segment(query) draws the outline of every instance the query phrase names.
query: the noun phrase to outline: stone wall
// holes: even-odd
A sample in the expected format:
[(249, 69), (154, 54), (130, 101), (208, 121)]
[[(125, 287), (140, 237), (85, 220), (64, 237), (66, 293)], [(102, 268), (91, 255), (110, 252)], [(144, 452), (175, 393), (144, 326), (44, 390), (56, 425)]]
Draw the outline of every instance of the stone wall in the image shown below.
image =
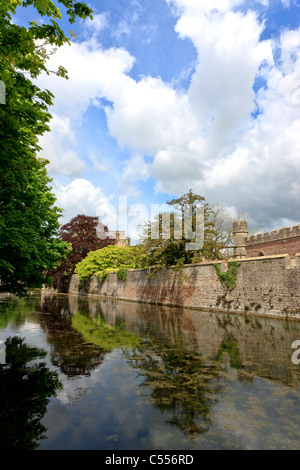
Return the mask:
[[(87, 294), (115, 299), (183, 307), (207, 311), (211, 311), (252, 314), (262, 316), (274, 316), (300, 319), (300, 253), (293, 260), (287, 255), (282, 255), (242, 259), (238, 260), (239, 265), (236, 286), (233, 291), (229, 291), (221, 284), (213, 262), (191, 265), (183, 267), (183, 280), (177, 272), (170, 269), (160, 272), (155, 278), (148, 278), (146, 270), (129, 270), (126, 281), (119, 280), (115, 273), (111, 273), (108, 279), (101, 284), (95, 276), (90, 282), (79, 282), (77, 276), (73, 275), (69, 292), (73, 294)], [(227, 271), (226, 262), (219, 262), (222, 272)]]

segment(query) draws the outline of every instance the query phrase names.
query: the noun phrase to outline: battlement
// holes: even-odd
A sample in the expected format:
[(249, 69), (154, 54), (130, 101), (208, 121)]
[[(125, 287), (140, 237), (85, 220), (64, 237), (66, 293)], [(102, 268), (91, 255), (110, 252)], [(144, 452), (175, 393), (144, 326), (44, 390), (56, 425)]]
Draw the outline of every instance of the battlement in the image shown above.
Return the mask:
[(235, 221), (237, 222), (233, 222), (233, 232), (236, 233), (247, 233), (248, 235), (248, 222), (246, 221)]
[(246, 221), (233, 222), (233, 257), (238, 259), (251, 258), (258, 256), (263, 256), (287, 254), (293, 257), (300, 251), (300, 225), (296, 225), (292, 227), (287, 227), (269, 232), (248, 236), (248, 225)]
[(245, 242), (246, 246), (249, 246), (253, 244), (259, 243), (263, 243), (271, 241), (288, 239), (296, 237), (300, 237), (300, 225), (296, 225), (291, 228), (292, 227), (286, 227), (275, 231), (257, 234), (246, 238)]

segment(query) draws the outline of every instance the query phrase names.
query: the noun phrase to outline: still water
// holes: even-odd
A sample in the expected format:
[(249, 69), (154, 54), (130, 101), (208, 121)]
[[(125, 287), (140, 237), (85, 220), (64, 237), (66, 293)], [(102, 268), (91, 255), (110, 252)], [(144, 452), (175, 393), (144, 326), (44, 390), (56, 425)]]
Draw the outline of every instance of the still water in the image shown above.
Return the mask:
[(300, 366), (292, 363), (292, 342), (300, 338), (300, 323), (246, 316), (198, 312), (190, 310), (73, 296), (35, 293), (23, 300), (6, 294), (0, 294), (0, 340), (6, 342), (6, 364), (0, 367), (0, 449), (58, 449), (141, 450), (248, 449), (300, 449)]

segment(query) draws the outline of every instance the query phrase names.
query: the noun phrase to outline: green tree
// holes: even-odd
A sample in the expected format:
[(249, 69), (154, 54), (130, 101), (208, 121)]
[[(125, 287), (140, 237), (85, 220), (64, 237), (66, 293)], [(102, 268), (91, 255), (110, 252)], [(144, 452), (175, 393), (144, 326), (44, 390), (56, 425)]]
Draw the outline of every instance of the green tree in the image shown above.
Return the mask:
[(83, 260), (76, 265), (75, 272), (81, 281), (85, 281), (91, 279), (95, 274), (101, 282), (107, 277), (108, 277), (110, 272), (116, 271), (119, 278), (125, 279), (124, 273), (129, 269), (137, 268), (141, 266), (140, 262), (142, 254), (140, 246), (121, 247), (111, 245), (95, 251), (90, 252)]
[[(28, 288), (41, 287), (44, 281), (43, 272), (47, 269), (55, 268), (60, 260), (65, 259), (70, 249), (68, 244), (58, 238), (61, 210), (54, 205), (56, 200), (49, 185), (51, 181), (47, 174), (46, 165), (50, 162), (37, 157), (39, 150), (38, 139), (45, 132), (50, 130), (48, 124), (51, 118), (48, 108), (52, 103), (53, 96), (50, 91), (41, 89), (32, 82), (41, 72), (52, 73), (47, 68), (47, 59), (54, 49), (71, 42), (57, 22), (61, 19), (61, 12), (52, 0), (2, 0), (0, 6), (0, 80), (5, 86), (5, 103), (0, 105), (0, 279), (8, 291), (22, 295)], [(16, 24), (12, 20), (12, 16), (20, 6), (33, 6), (42, 17), (48, 17), (48, 23), (39, 24), (35, 21), (30, 22), (28, 28)], [(92, 15), (92, 11), (84, 3), (71, 0), (59, 0), (58, 3), (65, 8), (70, 23), (74, 22), (76, 17), (85, 18)], [(54, 73), (67, 79), (67, 72), (62, 66)]]
[[(154, 221), (150, 221), (145, 225), (141, 243), (145, 256), (145, 264), (151, 267), (151, 271), (154, 273), (158, 270), (171, 266), (180, 269), (184, 265), (199, 262), (204, 258), (210, 258), (212, 254), (209, 249), (208, 241), (213, 228), (213, 222), (211, 219), (211, 207), (202, 196), (196, 194), (191, 190), (176, 199), (172, 199), (166, 203), (172, 207), (171, 213), (166, 212), (157, 215)], [(198, 249), (196, 234), (200, 236), (203, 232), (203, 244), (202, 248)], [(198, 209), (202, 208), (202, 215), (201, 220), (197, 219)], [(190, 234), (185, 225), (188, 221), (190, 225)], [(187, 249), (187, 243), (190, 243), (191, 248), (195, 245), (195, 249), (191, 249)], [(187, 208), (189, 208), (189, 215), (186, 217)]]

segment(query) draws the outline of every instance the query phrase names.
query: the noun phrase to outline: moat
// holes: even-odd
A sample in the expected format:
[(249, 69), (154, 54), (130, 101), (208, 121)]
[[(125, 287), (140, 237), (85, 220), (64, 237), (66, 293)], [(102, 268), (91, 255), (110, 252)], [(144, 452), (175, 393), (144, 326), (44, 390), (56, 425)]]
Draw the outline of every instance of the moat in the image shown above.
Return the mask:
[(300, 449), (300, 366), (292, 362), (292, 343), (300, 338), (300, 322), (243, 315), (213, 313), (70, 295), (57, 295), (36, 292), (21, 300), (7, 294), (0, 294), (0, 340), (6, 342), (6, 364), (0, 365), (0, 449), (133, 450), (262, 449)]

